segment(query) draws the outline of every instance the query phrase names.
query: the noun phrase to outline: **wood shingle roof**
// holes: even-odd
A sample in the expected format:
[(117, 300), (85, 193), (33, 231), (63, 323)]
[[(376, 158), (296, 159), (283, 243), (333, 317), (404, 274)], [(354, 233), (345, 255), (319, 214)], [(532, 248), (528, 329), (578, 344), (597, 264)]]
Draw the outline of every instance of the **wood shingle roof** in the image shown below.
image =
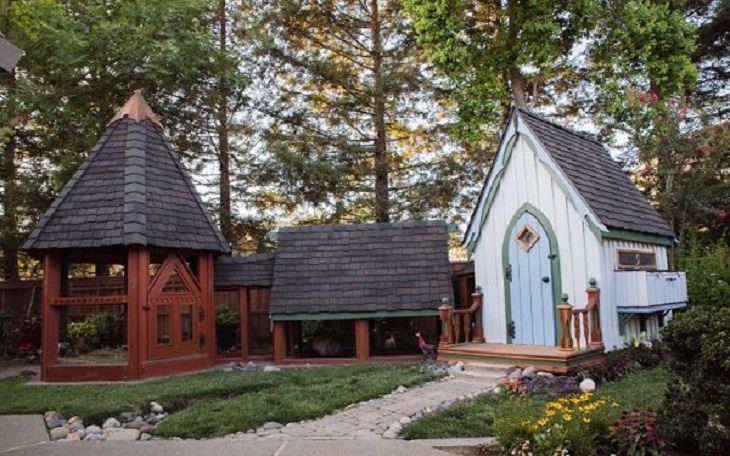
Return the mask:
[(22, 248), (32, 251), (52, 249), (119, 247), (135, 245), (202, 250), (223, 253), (230, 251), (228, 245), (210, 218), (200, 197), (184, 167), (165, 137), (162, 128), (154, 114), (135, 118), (140, 113), (152, 112), (137, 91), (108, 126), (85, 160), (42, 217)]
[(674, 238), (674, 233), (663, 218), (629, 179), (619, 164), (609, 154), (600, 143), (552, 122), (546, 120), (526, 110), (516, 109), (532, 132), (568, 178), (577, 191), (604, 225), (610, 229), (622, 230)]
[(444, 297), (453, 303), (453, 291), (451, 285), (446, 224), (442, 221), (421, 221), (417, 222), (323, 226), (281, 229), (275, 261), (270, 311), (271, 315), (411, 311), (436, 310)]

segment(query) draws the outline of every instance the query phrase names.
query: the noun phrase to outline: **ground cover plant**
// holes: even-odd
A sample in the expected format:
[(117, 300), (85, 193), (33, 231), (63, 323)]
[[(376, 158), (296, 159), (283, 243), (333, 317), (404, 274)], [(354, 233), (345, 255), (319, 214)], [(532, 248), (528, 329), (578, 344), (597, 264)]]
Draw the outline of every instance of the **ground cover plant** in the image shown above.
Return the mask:
[(78, 415), (87, 423), (100, 423), (107, 417), (146, 406), (151, 401), (157, 401), (173, 412), (157, 429), (157, 434), (166, 437), (197, 438), (222, 435), (262, 425), (266, 421), (290, 422), (322, 416), (346, 405), (386, 394), (400, 385), (411, 386), (433, 379), (433, 375), (416, 365), (398, 364), (365, 364), (359, 365), (307, 368), (268, 373), (208, 372), (134, 384), (116, 385), (24, 385), (27, 376), (0, 380), (0, 414), (29, 414), (55, 410), (66, 416)]
[[(540, 420), (549, 401), (545, 396), (513, 394), (486, 394), (477, 397), (469, 402), (430, 414), (405, 426), (401, 434), (405, 439), (497, 436), (513, 444), (523, 436), (522, 423), (533, 422)], [(661, 368), (648, 370), (636, 371), (619, 380), (604, 383), (596, 395), (594, 399), (610, 398), (610, 404), (617, 403), (618, 407), (603, 408), (610, 413), (611, 423), (620, 417), (621, 411), (636, 409), (657, 409), (661, 404), (666, 386), (673, 376)]]

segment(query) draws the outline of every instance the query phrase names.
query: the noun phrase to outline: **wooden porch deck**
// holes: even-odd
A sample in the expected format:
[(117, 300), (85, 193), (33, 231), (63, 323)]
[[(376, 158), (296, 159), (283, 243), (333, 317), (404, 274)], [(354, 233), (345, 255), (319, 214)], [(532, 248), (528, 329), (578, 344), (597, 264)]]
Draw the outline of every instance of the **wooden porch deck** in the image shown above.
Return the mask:
[(438, 360), (443, 361), (484, 362), (509, 366), (513, 365), (521, 367), (534, 366), (539, 370), (560, 374), (567, 374), (584, 368), (602, 363), (605, 359), (603, 347), (577, 350), (562, 350), (558, 347), (487, 343), (463, 343), (438, 348)]

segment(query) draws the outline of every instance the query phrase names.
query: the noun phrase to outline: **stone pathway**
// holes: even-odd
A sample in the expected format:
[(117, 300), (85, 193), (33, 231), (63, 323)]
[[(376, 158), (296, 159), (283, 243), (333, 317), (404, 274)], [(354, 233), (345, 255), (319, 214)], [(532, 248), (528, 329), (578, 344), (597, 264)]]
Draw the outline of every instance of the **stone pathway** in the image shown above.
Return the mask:
[(446, 378), (409, 389), (401, 389), (381, 397), (349, 406), (342, 410), (318, 419), (290, 424), (276, 429), (260, 429), (255, 433), (252, 429), (246, 433), (242, 432), (229, 436), (235, 439), (257, 440), (261, 438), (287, 440), (298, 439), (367, 439), (396, 438), (403, 425), (435, 410), (446, 407), (487, 391), (494, 385), (493, 381), (460, 375)]

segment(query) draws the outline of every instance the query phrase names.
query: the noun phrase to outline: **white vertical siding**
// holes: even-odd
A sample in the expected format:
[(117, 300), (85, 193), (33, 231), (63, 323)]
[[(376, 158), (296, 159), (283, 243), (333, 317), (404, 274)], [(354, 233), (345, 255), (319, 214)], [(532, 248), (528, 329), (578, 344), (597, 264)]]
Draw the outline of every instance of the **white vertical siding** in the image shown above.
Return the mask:
[[(488, 342), (506, 343), (506, 328), (505, 297), (502, 257), (502, 247), (508, 225), (514, 214), (526, 203), (530, 203), (541, 211), (549, 221), (557, 239), (561, 273), (561, 291), (569, 294), (571, 304), (578, 308), (586, 306), (585, 290), (589, 278), (594, 277), (601, 283), (603, 269), (601, 263), (601, 245), (576, 207), (576, 202), (562, 188), (557, 176), (531, 149), (521, 135), (515, 143), (511, 158), (506, 168), (500, 185), (474, 251), (476, 283), (484, 289), (484, 320), (485, 336)], [(618, 322), (615, 326), (618, 335)], [(481, 209), (476, 215), (481, 215)]]
[[(604, 280), (598, 282), (601, 289), (601, 317), (603, 325), (602, 329), (605, 346), (609, 349), (622, 347), (626, 343), (630, 342), (631, 338), (639, 336), (639, 317), (635, 316), (626, 321), (624, 337), (619, 334), (619, 318), (617, 307), (625, 292), (619, 289), (619, 283), (616, 260), (616, 249), (623, 249), (654, 251), (656, 256), (658, 270), (668, 270), (668, 256), (666, 247), (653, 244), (623, 241), (610, 239), (605, 239), (602, 243), (601, 266)], [(647, 333), (650, 338), (658, 337), (658, 320), (655, 314), (647, 320)], [(636, 290), (636, 292), (646, 292), (646, 289), (642, 290)]]

